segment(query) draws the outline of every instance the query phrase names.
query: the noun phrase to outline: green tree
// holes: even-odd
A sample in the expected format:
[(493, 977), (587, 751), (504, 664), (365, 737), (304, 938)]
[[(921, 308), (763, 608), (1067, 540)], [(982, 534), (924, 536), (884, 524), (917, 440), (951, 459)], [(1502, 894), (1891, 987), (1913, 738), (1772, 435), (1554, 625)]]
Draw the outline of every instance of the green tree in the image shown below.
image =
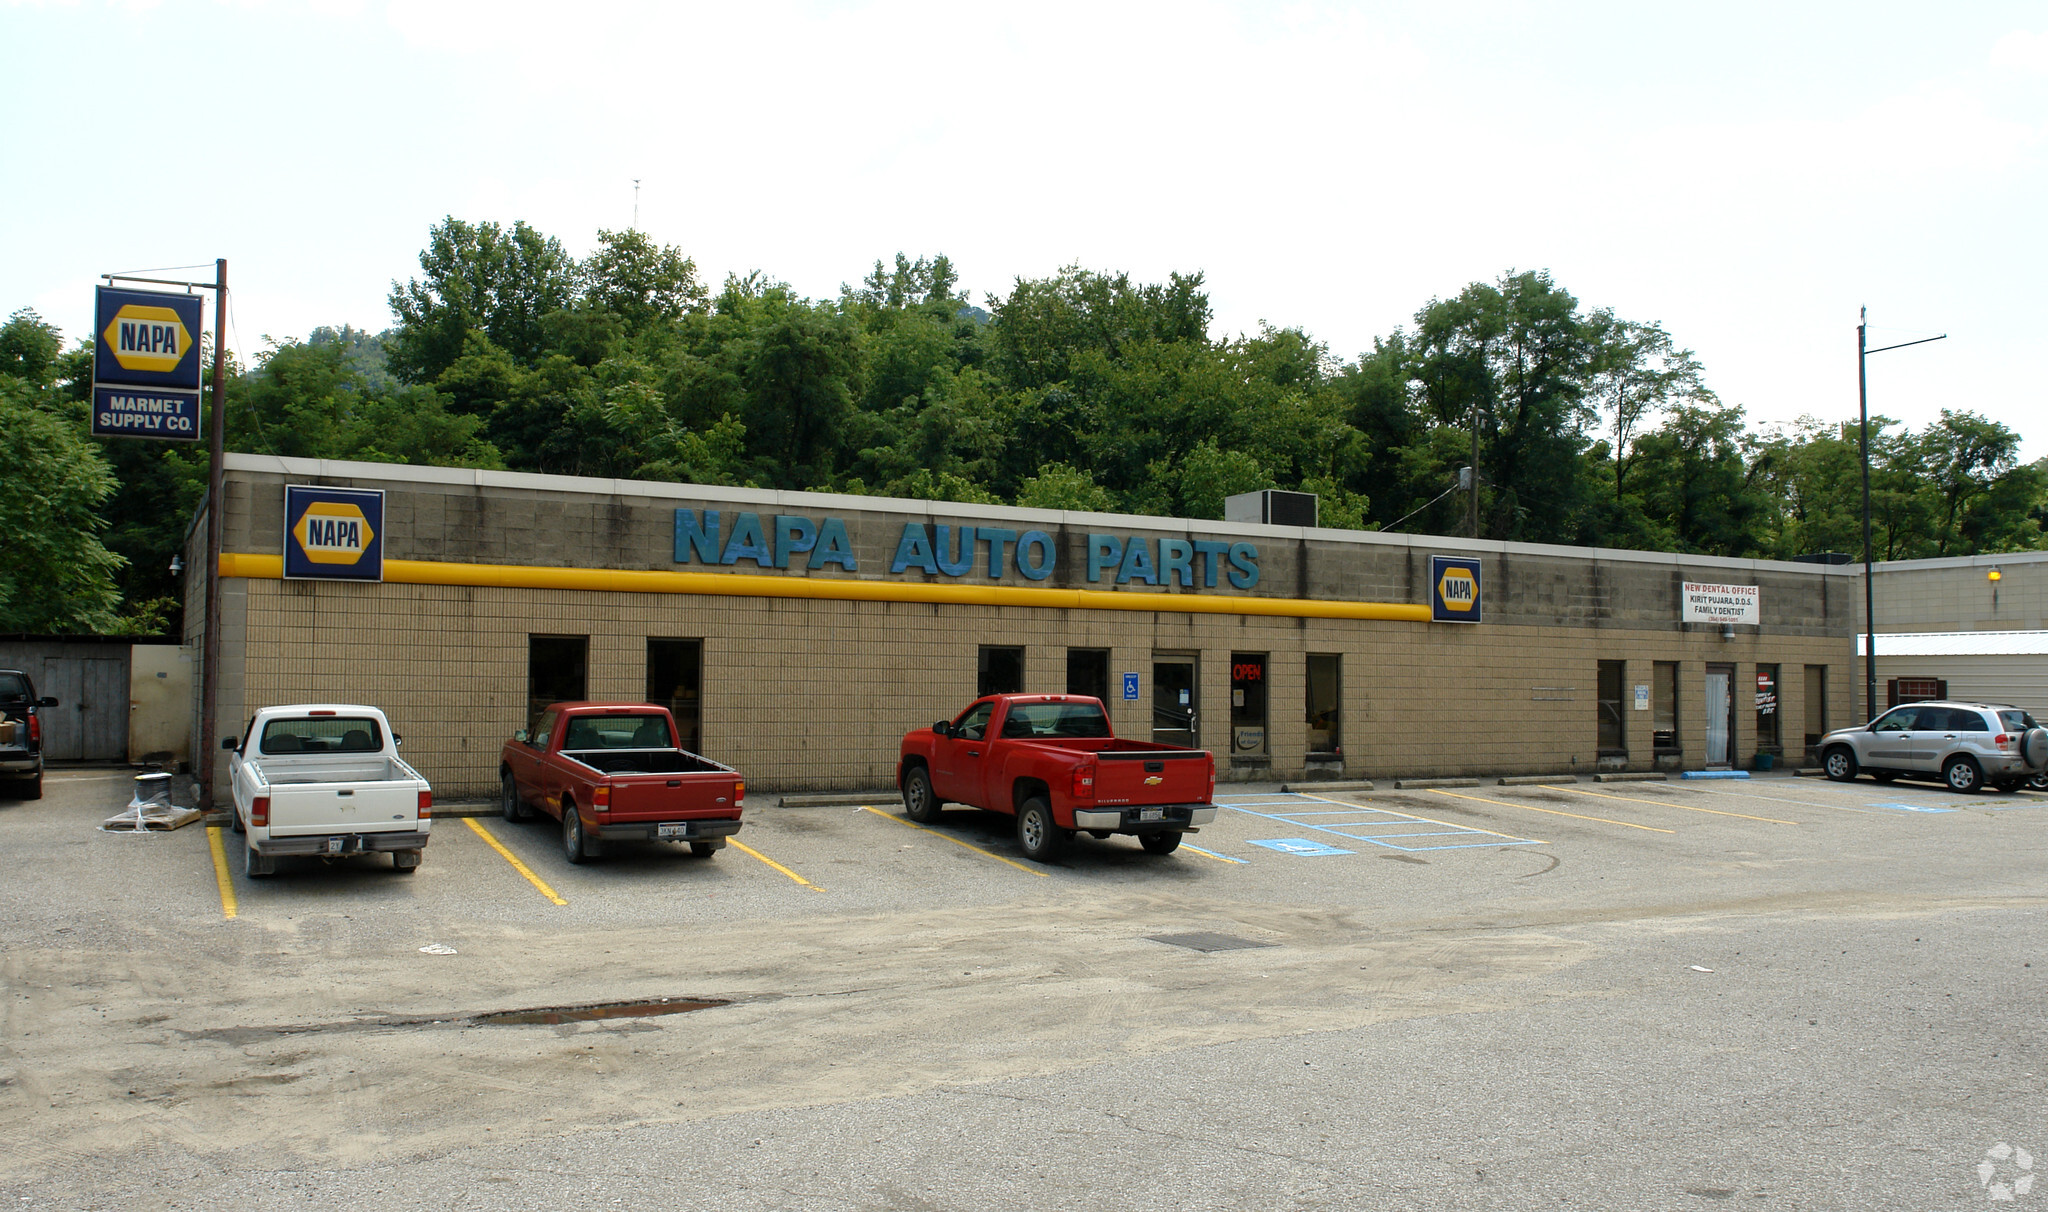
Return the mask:
[(673, 246), (660, 246), (638, 229), (621, 232), (599, 230), (599, 248), (580, 264), (584, 302), (591, 308), (619, 316), (628, 332), (638, 332), (660, 323), (677, 320), (687, 312), (704, 310), (708, 305), (707, 292), (698, 280), (695, 262)]
[[(50, 407), (51, 385), (0, 373), (0, 478), (10, 489), (0, 495), (0, 533), (5, 533), (7, 558), (0, 562), (0, 632), (53, 633), (115, 633), (121, 630), (118, 576), (124, 562), (101, 541), (107, 523), (98, 510), (116, 491), (113, 473), (70, 410)], [(12, 361), (7, 366), (36, 370), (34, 362)]]
[(472, 224), (450, 216), (431, 230), (428, 247), (418, 257), (424, 277), (393, 284), (389, 300), (398, 322), (387, 343), (390, 366), (401, 379), (413, 383), (431, 383), (464, 353), (469, 332), (476, 331), (519, 361), (530, 364), (546, 350), (545, 316), (568, 307), (577, 298), (577, 268), (559, 242), (517, 221), (509, 231), (492, 222)]

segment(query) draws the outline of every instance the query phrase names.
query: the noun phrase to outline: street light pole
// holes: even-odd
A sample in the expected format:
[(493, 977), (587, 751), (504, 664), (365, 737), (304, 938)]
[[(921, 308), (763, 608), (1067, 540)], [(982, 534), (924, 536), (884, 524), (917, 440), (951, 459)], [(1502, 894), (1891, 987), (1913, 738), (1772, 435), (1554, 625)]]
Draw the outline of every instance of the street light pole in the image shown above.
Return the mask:
[(1869, 719), (1876, 716), (1876, 688), (1872, 530), (1866, 360), (1868, 354), (1946, 339), (1947, 334), (1873, 349), (1866, 349), (1867, 307), (1859, 309), (1858, 342), (1859, 412), (1862, 491), (1862, 515), (1865, 598), (1865, 703)]

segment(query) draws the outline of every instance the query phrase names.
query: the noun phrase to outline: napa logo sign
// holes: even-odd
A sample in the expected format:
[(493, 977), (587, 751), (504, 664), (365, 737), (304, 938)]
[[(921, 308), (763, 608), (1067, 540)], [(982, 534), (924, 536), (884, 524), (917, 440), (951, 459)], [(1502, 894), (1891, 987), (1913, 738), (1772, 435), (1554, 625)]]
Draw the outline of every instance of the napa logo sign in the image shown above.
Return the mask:
[(384, 491), (380, 490), (345, 489), (292, 485), (286, 488), (284, 577), (290, 578), (382, 582), (383, 578)]
[(1432, 619), (1437, 622), (1478, 623), (1483, 619), (1483, 603), (1481, 561), (1477, 556), (1432, 555), (1431, 560), (1431, 589)]
[(195, 295), (101, 287), (97, 290), (91, 431), (95, 436), (197, 441), (200, 433), (200, 359), (201, 300)]

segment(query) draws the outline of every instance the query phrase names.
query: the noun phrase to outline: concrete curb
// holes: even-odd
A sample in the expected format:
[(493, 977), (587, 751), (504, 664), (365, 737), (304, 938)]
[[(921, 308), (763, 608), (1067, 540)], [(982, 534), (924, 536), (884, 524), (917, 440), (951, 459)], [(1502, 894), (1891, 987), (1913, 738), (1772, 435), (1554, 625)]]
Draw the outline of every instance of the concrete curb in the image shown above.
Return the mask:
[(1539, 775), (1503, 776), (1497, 780), (1497, 785), (1506, 786), (1555, 785), (1578, 782), (1578, 778), (1570, 773), (1552, 776)]
[(1369, 780), (1332, 780), (1309, 782), (1296, 784), (1282, 783), (1279, 788), (1280, 793), (1297, 793), (1352, 791), (1375, 791), (1375, 784)]
[(1663, 772), (1618, 772), (1597, 774), (1593, 778), (1599, 783), (1624, 782), (1669, 781), (1669, 775)]
[(1448, 778), (1446, 779), (1397, 779), (1394, 783), (1395, 789), (1465, 788), (1475, 788), (1480, 786), (1480, 780), (1476, 778)]
[(786, 808), (831, 807), (855, 807), (898, 802), (901, 794), (891, 788), (887, 790), (783, 796), (778, 799), (776, 806)]

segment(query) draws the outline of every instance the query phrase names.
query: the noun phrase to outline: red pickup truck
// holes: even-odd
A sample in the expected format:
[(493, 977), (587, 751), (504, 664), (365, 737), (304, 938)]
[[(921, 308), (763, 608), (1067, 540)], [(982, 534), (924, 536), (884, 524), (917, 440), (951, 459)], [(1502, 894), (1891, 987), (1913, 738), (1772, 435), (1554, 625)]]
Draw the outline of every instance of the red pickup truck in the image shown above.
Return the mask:
[(1019, 845), (1033, 861), (1052, 862), (1073, 832), (1081, 829), (1100, 839), (1118, 833), (1136, 835), (1147, 852), (1164, 855), (1177, 848), (1183, 836), (1214, 820), (1215, 763), (1210, 752), (1116, 738), (1100, 700), (1083, 696), (1009, 694), (980, 698), (954, 719), (910, 732), (901, 744), (897, 781), (910, 820), (933, 822), (947, 801), (1016, 815)]
[(681, 749), (670, 711), (650, 704), (565, 702), (548, 705), (529, 730), (518, 731), (501, 751), (501, 810), (507, 821), (530, 819), (536, 808), (560, 820), (563, 849), (569, 863), (580, 863), (601, 856), (604, 841), (629, 839), (687, 842), (694, 856), (710, 857), (741, 827), (745, 785), (737, 770)]

